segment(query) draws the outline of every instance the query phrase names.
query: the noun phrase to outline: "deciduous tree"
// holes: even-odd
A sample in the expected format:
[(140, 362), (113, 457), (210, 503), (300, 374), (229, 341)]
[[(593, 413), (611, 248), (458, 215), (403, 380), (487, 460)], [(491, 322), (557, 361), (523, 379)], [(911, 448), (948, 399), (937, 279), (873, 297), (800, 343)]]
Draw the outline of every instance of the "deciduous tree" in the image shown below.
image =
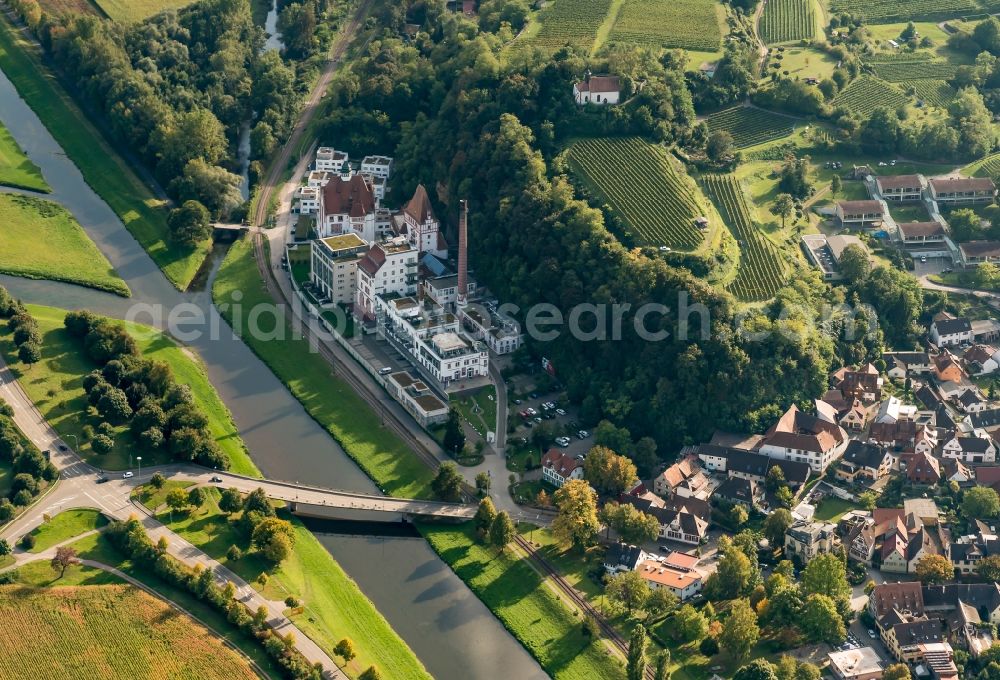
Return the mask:
[(678, 640), (682, 642), (692, 642), (702, 638), (708, 633), (708, 622), (702, 613), (689, 604), (681, 606), (675, 615), (673, 621), (674, 625), (672, 629)]
[(352, 641), (348, 638), (344, 638), (337, 643), (333, 650), (334, 654), (344, 659), (345, 663), (348, 663), (356, 657)]
[(882, 680), (910, 680), (911, 674), (908, 666), (904, 663), (897, 663), (889, 666), (885, 669), (882, 676)]
[(1000, 497), (993, 488), (984, 486), (977, 486), (969, 489), (965, 492), (962, 502), (962, 512), (969, 520), (980, 519), (988, 519), (1000, 515)]
[(474, 520), (477, 530), (481, 536), (485, 536), (497, 515), (497, 512), (491, 499), (487, 497), (480, 501)]
[(728, 618), (725, 620), (719, 640), (721, 648), (728, 653), (733, 660), (737, 662), (744, 661), (759, 638), (759, 629), (756, 615), (746, 599), (737, 599), (732, 604)]
[(629, 504), (619, 504), (615, 502), (609, 502), (601, 510), (599, 515), (602, 522), (615, 531), (622, 540), (628, 543), (635, 544), (655, 540), (659, 533), (660, 525), (658, 520), (653, 516), (648, 514)]
[(810, 560), (802, 574), (801, 582), (803, 591), (807, 596), (814, 593), (828, 596), (836, 602), (850, 597), (852, 591), (846, 577), (846, 569), (843, 563), (832, 553), (824, 553)]
[(603, 446), (595, 446), (587, 455), (584, 461), (584, 477), (599, 491), (614, 497), (619, 495), (630, 488), (637, 478), (637, 471), (635, 465), (628, 459)]
[(56, 549), (56, 553), (51, 560), (51, 565), (52, 569), (59, 572), (59, 578), (63, 577), (67, 568), (79, 562), (76, 549), (70, 546), (61, 546)]
[(833, 644), (842, 643), (846, 636), (846, 630), (843, 620), (839, 615), (836, 603), (828, 596), (814, 593), (809, 595), (806, 599), (798, 618), (798, 624), (803, 633), (813, 642), (827, 642)]
[(920, 558), (917, 563), (915, 569), (915, 574), (922, 583), (930, 585), (944, 583), (954, 578), (954, 568), (950, 560), (942, 555), (929, 554)]
[(451, 462), (445, 462), (440, 466), (436, 475), (431, 484), (432, 490), (437, 498), (445, 501), (456, 502), (461, 499), (462, 487), (462, 479), (457, 470), (457, 466)]
[(571, 545), (580, 550), (592, 544), (601, 529), (597, 511), (597, 494), (585, 480), (576, 479), (567, 481), (554, 495), (554, 500), (558, 513), (552, 524), (552, 531), (562, 543)]
[(614, 603), (621, 605), (630, 616), (635, 609), (641, 609), (647, 602), (650, 596), (650, 587), (638, 572), (627, 570), (618, 573), (611, 577), (606, 586), (606, 596)]
[(492, 522), (489, 529), (490, 543), (503, 552), (508, 544), (513, 540), (516, 532), (513, 523), (506, 511), (501, 511), (496, 516)]
[(772, 512), (765, 521), (763, 527), (763, 533), (768, 540), (772, 548), (783, 547), (787, 530), (791, 527), (793, 520), (791, 513), (786, 509), (782, 508)]

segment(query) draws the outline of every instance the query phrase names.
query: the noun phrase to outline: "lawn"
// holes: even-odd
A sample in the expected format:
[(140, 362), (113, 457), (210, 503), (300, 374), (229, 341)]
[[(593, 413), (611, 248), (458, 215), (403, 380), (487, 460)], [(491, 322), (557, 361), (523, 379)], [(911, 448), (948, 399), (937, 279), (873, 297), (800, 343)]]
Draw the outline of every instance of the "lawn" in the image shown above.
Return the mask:
[[(807, 47), (781, 47), (772, 53), (768, 63), (770, 69), (770, 64), (779, 63), (781, 72), (786, 72), (793, 79), (803, 79), (810, 77), (822, 80), (831, 76), (837, 65), (837, 60), (831, 56), (819, 50)], [(779, 54), (781, 59), (776, 59)]]
[(329, 651), (343, 637), (351, 638), (358, 656), (347, 668), (355, 675), (374, 663), (385, 679), (429, 678), (420, 662), (356, 585), (312, 534), (293, 516), (282, 513), (295, 526), (294, 554), (275, 569), (253, 552), (231, 562), (226, 554), (230, 546), (237, 545), (249, 553), (249, 541), (243, 532), (218, 510), (219, 490), (210, 489), (205, 506), (188, 514), (174, 513), (172, 522), (169, 511), (161, 513), (158, 518), (185, 539), (220, 561), (245, 579), (252, 582), (265, 570), (271, 575), (262, 593), (268, 598), (280, 600), (292, 594), (303, 602), (305, 611), (291, 615), (292, 620), (318, 644)]
[[(330, 365), (318, 354), (311, 351), (307, 340), (297, 338), (271, 339), (270, 329), (264, 328), (257, 334), (245, 333), (243, 326), (236, 330), (252, 350), (264, 361), (319, 424), (326, 429), (359, 466), (390, 495), (409, 498), (428, 498), (431, 494), (429, 486), (434, 474), (393, 432), (382, 427), (378, 414), (341, 379), (332, 373)], [(254, 258), (251, 241), (242, 239), (233, 245), (216, 277), (213, 288), (213, 299), (229, 323), (233, 321), (233, 306), (250, 309), (259, 304), (274, 304), (264, 289)], [(233, 293), (240, 290), (242, 297), (238, 304), (232, 304)], [(245, 325), (247, 314), (239, 314)]]
[(127, 229), (145, 249), (171, 282), (180, 289), (186, 289), (210, 251), (210, 241), (205, 242), (192, 250), (175, 246), (168, 241), (167, 211), (164, 205), (135, 174), (103, 138), (53, 76), (39, 61), (33, 48), (12, 26), (7, 15), (0, 16), (0, 67), (34, 111), (70, 159), (77, 165), (85, 180), (119, 217)]
[(475, 541), (472, 523), (457, 526), (422, 524), (417, 526), (439, 555), (490, 609), (555, 680), (608, 678), (617, 679), (625, 677), (618, 658), (606, 655), (602, 646), (593, 644), (583, 634), (580, 620), (545, 583), (526, 558), (515, 557), (509, 547), (507, 553), (501, 555)]
[(27, 588), (15, 585), (0, 587), (0, 617), (6, 622), (0, 631), (0, 676), (11, 680), (60, 677), (118, 679), (201, 678), (205, 680), (252, 680), (258, 676), (246, 659), (226, 646), (205, 627), (145, 592), (128, 585), (107, 585), (96, 587)]
[(131, 295), (129, 288), (72, 215), (60, 205), (40, 198), (13, 194), (0, 194), (0, 272), (28, 278), (64, 281), (114, 293), (126, 297)]
[(35, 545), (29, 552), (38, 553), (84, 533), (100, 528), (107, 524), (107, 519), (99, 511), (91, 509), (70, 509), (61, 512), (30, 532), (36, 539)]
[(169, 9), (179, 9), (191, 4), (195, 0), (95, 0), (96, 4), (113, 20), (121, 22), (137, 22)]
[(5, 126), (0, 121), (0, 184), (12, 187), (47, 193), (52, 190), (45, 181), (39, 168), (26, 156)]
[(195, 484), (192, 482), (169, 480), (165, 480), (163, 486), (158, 489), (150, 484), (145, 484), (140, 487), (133, 493), (133, 497), (151, 511), (155, 510), (165, 503), (167, 494), (172, 490), (177, 488), (186, 490)]
[(889, 202), (890, 210), (890, 214), (897, 223), (929, 221), (930, 217), (926, 209), (922, 203), (909, 203), (901, 205), (897, 205), (891, 201)]
[(815, 519), (820, 521), (831, 522), (836, 522), (846, 513), (859, 507), (857, 504), (832, 496), (826, 496), (820, 502), (815, 511)]
[[(134, 444), (123, 426), (117, 428), (116, 446), (109, 454), (98, 455), (92, 451), (84, 436), (83, 429), (86, 425), (97, 426), (101, 419), (89, 411), (81, 379), (96, 367), (83, 353), (81, 345), (70, 337), (63, 327), (65, 310), (40, 306), (29, 306), (29, 310), (38, 322), (42, 337), (42, 360), (29, 368), (16, 361), (11, 335), (7, 327), (0, 328), (0, 348), (24, 388), (46, 419), (68, 443), (76, 445), (79, 437), (78, 452), (88, 461), (104, 469), (127, 469), (131, 464), (131, 455), (142, 455), (146, 464), (170, 462), (164, 451), (145, 451)], [(230, 457), (232, 471), (253, 476), (260, 476), (243, 444), (230, 413), (213, 388), (197, 356), (155, 329), (140, 324), (117, 322), (124, 325), (136, 340), (142, 356), (168, 363), (177, 382), (190, 386), (196, 403), (209, 420), (209, 429), (222, 450)]]

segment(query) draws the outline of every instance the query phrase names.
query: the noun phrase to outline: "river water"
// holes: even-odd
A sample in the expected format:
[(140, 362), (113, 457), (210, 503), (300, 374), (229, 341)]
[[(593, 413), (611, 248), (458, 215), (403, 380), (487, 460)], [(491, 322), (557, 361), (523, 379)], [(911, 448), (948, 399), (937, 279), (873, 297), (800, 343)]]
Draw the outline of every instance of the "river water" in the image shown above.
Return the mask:
[[(211, 303), (211, 272), (204, 290), (181, 294), (168, 281), (111, 210), (85, 183), (82, 176), (17, 92), (6, 76), (0, 71), (0, 119), (34, 163), (40, 167), (53, 192), (51, 198), (70, 210), (130, 287), (134, 297), (127, 299), (68, 284), (0, 276), (0, 283), (26, 302), (72, 309), (84, 308), (123, 319), (133, 305), (147, 303), (169, 310), (182, 303), (194, 303), (221, 332), (215, 339), (206, 334), (187, 343), (202, 357), (210, 379), (230, 411), (255, 463), (267, 477), (365, 492), (376, 492), (376, 487), (245, 344), (233, 335)], [(530, 680), (547, 677), (537, 663), (422, 539), (388, 536), (376, 538), (321, 533), (319, 539), (368, 596), (436, 678), (450, 680), (508, 677)], [(152, 319), (139, 316), (137, 320), (150, 323)]]

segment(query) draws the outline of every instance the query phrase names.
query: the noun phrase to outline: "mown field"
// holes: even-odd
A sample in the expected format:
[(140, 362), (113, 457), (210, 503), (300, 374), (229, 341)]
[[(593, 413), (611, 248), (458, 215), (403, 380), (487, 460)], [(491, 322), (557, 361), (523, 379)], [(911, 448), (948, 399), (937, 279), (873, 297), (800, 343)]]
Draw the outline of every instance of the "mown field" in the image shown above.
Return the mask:
[[(145, 451), (138, 447), (125, 432), (126, 426), (116, 427), (115, 447), (109, 454), (99, 455), (92, 451), (84, 436), (83, 426), (97, 427), (101, 419), (88, 413), (88, 405), (81, 379), (96, 366), (84, 355), (82, 347), (62, 328), (65, 310), (31, 305), (28, 309), (38, 322), (42, 338), (42, 360), (29, 368), (16, 361), (11, 334), (4, 324), (0, 329), (0, 349), (28, 394), (50, 424), (70, 443), (76, 443), (70, 435), (78, 437), (80, 446), (74, 448), (90, 462), (105, 469), (127, 469), (131, 455), (142, 455), (145, 463), (168, 462), (168, 457), (164, 451)], [(168, 363), (177, 381), (190, 387), (196, 403), (209, 420), (209, 430), (222, 450), (228, 454), (233, 472), (255, 476), (260, 476), (240, 438), (230, 413), (215, 391), (198, 359), (159, 331), (143, 325), (121, 322), (135, 338), (143, 356)]]
[(47, 13), (55, 15), (70, 14), (83, 14), (96, 15), (100, 16), (102, 13), (91, 0), (39, 0), (39, 4), (43, 10)]
[(833, 13), (849, 13), (863, 17), (869, 23), (892, 23), (925, 19), (945, 19), (959, 16), (976, 14), (982, 11), (982, 6), (975, 0), (907, 0), (903, 2), (896, 0), (831, 0), (830, 8)]
[(7, 128), (0, 121), (0, 185), (7, 186), (45, 193), (49, 193), (51, 189), (45, 181), (39, 168), (23, 152)]
[(169, 229), (166, 223), (167, 212), (162, 201), (156, 199), (148, 188), (106, 142), (47, 69), (40, 63), (31, 46), (15, 31), (5, 14), (0, 19), (0, 67), (83, 175), (84, 179), (118, 216), (126, 227), (175, 286), (186, 290), (211, 248), (208, 241), (192, 250), (173, 245), (169, 240)]
[(131, 291), (73, 216), (61, 206), (48, 200), (16, 194), (0, 194), (0, 272), (28, 278), (56, 280), (90, 287), (128, 297)]
[(661, 146), (654, 145), (637, 138), (596, 138), (577, 140), (569, 146), (567, 156), (571, 169), (592, 192), (606, 202), (643, 241), (651, 245), (663, 245), (690, 250), (698, 246), (704, 238), (693, 220), (705, 213), (699, 190), (695, 184)]
[(0, 676), (8, 680), (37, 680), (41, 678), (99, 678), (103, 680), (163, 680), (183, 678), (210, 680), (251, 680), (259, 677), (248, 662), (199, 623), (146, 593), (131, 586), (116, 585), (40, 588), (0, 586), (0, 663)]
[(611, 6), (611, 0), (551, 0), (535, 19), (540, 23), (540, 28), (528, 41), (528, 45), (549, 49), (559, 49), (565, 45), (570, 44), (588, 51), (592, 48), (598, 29), (607, 17)]
[(625, 0), (609, 36), (610, 41), (658, 47), (677, 48), (711, 52), (719, 49), (722, 37), (720, 22), (719, 5), (713, 0)]
[(759, 109), (738, 106), (709, 115), (706, 121), (710, 131), (723, 130), (731, 133), (736, 148), (746, 148), (786, 137), (794, 132), (794, 121), (790, 118)]
[(151, 16), (168, 9), (178, 9), (191, 4), (195, 0), (94, 0), (101, 9), (113, 20), (124, 22), (134, 22), (141, 21)]
[(703, 178), (706, 191), (715, 203), (740, 246), (740, 261), (736, 279), (727, 287), (735, 296), (744, 301), (760, 301), (770, 299), (787, 280), (787, 267), (777, 247), (760, 230), (753, 217), (753, 210), (744, 189), (732, 175), (710, 175)]
[(905, 94), (893, 85), (874, 77), (864, 75), (851, 82), (834, 100), (834, 105), (838, 106), (842, 105), (865, 118), (878, 108), (896, 109), (909, 101)]
[(817, 31), (817, 21), (815, 0), (768, 0), (761, 15), (759, 26), (759, 34), (767, 45), (813, 38)]

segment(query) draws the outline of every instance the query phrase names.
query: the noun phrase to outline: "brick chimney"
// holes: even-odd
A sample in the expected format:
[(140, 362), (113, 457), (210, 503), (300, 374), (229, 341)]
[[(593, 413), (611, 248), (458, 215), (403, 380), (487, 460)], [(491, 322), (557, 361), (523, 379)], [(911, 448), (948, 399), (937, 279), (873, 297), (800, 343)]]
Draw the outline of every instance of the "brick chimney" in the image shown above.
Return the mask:
[(468, 212), (467, 201), (463, 199), (460, 204), (458, 248), (458, 304), (463, 305), (467, 302), (468, 283), (467, 266), (467, 222)]

